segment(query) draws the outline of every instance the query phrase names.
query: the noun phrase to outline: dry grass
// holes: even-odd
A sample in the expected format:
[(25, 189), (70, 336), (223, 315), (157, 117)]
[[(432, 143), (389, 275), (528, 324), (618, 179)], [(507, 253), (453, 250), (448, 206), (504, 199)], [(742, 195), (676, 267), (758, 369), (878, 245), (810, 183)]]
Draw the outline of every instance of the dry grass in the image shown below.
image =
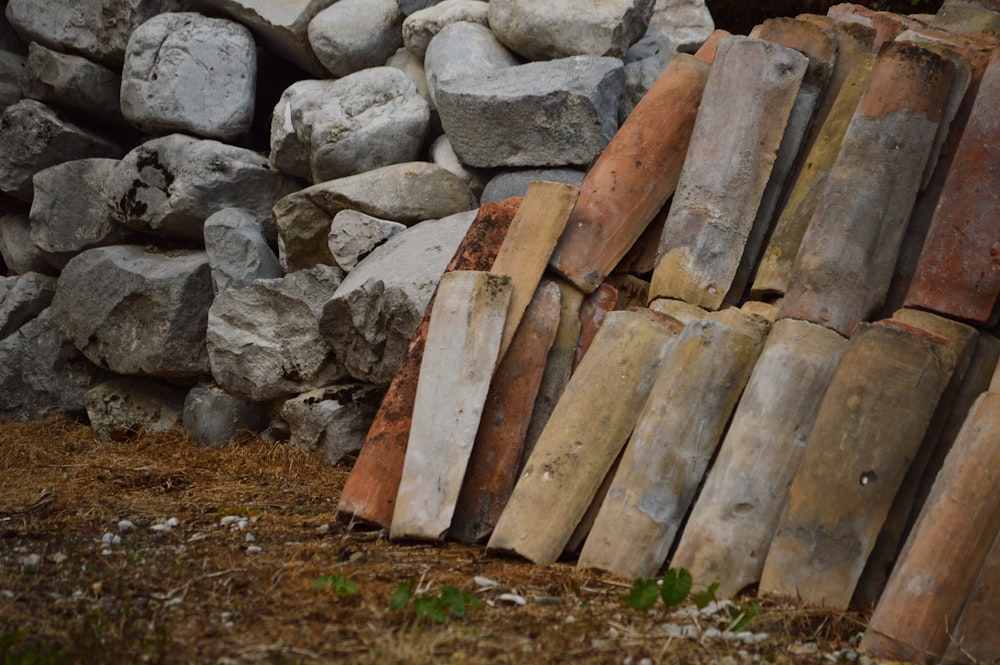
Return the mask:
[[(665, 625), (692, 622), (672, 615), (663, 605), (643, 615), (620, 601), (629, 582), (610, 576), (581, 572), (566, 564), (544, 567), (486, 556), (482, 548), (462, 545), (391, 545), (380, 532), (367, 532), (336, 522), (337, 498), (349, 468), (323, 466), (316, 456), (258, 439), (216, 450), (195, 445), (179, 433), (143, 436), (120, 442), (98, 442), (87, 427), (63, 420), (0, 424), (0, 663), (309, 663), (318, 662), (393, 663), (640, 663), (645, 657), (656, 663), (820, 663), (862, 629), (859, 617), (767, 604), (752, 628), (771, 637), (752, 646), (719, 639), (670, 638)], [(417, 620), (411, 607), (395, 612), (387, 607), (394, 589), (408, 579), (434, 594), (447, 584), (477, 595), (486, 607), (440, 625)], [(357, 593), (339, 597), (331, 586), (315, 587), (323, 575), (341, 575), (357, 582)], [(220, 522), (227, 515), (247, 518), (245, 530)], [(173, 516), (181, 523), (169, 532), (151, 529)], [(528, 600), (523, 607), (501, 599), (511, 592)], [(477, 586), (477, 575), (497, 581), (495, 588)], [(121, 544), (101, 543), (106, 533), (121, 535)], [(698, 620), (702, 628), (716, 625), (710, 616)], [(118, 529), (123, 518), (136, 524), (133, 529)]]

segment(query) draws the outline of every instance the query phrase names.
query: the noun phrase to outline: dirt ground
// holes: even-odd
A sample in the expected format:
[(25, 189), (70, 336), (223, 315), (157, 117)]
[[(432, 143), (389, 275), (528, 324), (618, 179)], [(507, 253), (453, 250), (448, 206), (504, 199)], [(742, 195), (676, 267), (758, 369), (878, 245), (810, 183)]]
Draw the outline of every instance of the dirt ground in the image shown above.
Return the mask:
[[(614, 663), (622, 665), (657, 663), (816, 663), (868, 661), (851, 648), (863, 628), (864, 616), (762, 602), (763, 610), (743, 633), (726, 632), (732, 612), (725, 607), (698, 612), (690, 603), (674, 610), (661, 603), (645, 614), (622, 601), (632, 581), (592, 572), (579, 572), (569, 562), (547, 567), (490, 556), (477, 546), (389, 543), (384, 533), (337, 522), (336, 501), (350, 466), (325, 467), (315, 455), (256, 438), (215, 450), (195, 444), (178, 432), (100, 443), (86, 427), (63, 419), (43, 422), (0, 424), (0, 664), (42, 663)], [(411, 600), (398, 610), (389, 608), (395, 593), (411, 583)]]

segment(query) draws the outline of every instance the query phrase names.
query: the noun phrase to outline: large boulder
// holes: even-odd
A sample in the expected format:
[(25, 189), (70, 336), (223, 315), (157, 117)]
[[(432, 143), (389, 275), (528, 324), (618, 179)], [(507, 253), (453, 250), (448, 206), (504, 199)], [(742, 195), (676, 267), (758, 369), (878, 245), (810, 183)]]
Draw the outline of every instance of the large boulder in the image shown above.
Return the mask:
[(15, 103), (23, 97), (23, 87), (26, 82), (26, 59), (22, 55), (0, 50), (0, 111)]
[(169, 378), (204, 376), (210, 371), (205, 341), (208, 311), (214, 295), (206, 252), (190, 250), (156, 251), (134, 246), (113, 246), (86, 250), (69, 261), (61, 273), (52, 306), (55, 320), (60, 329), (93, 363), (120, 374), (145, 375)]
[(31, 235), (31, 223), (27, 214), (8, 214), (0, 216), (0, 257), (8, 270), (16, 274), (24, 274), (30, 272), (37, 272), (45, 274), (54, 274), (58, 271), (56, 266), (60, 264), (57, 257), (40, 249), (33, 243)]
[(271, 129), (271, 163), (280, 171), (318, 183), (416, 159), (429, 128), (430, 108), (409, 77), (394, 67), (375, 67), (358, 72), (337, 80), (306, 80), (295, 83), (284, 92), (274, 110)]
[(407, 16), (402, 25), (402, 36), (405, 47), (418, 58), (423, 58), (431, 39), (447, 26), (453, 23), (462, 22), (478, 23), (488, 28), (488, 17), (489, 3), (479, 0), (443, 0), (442, 2)]
[(93, 158), (66, 162), (43, 170), (36, 174), (33, 181), (35, 193), (29, 216), (31, 223), (31, 238), (36, 246), (47, 252), (63, 255), (67, 259), (85, 249), (101, 245), (122, 244), (136, 237), (136, 233), (112, 220), (106, 202), (105, 184), (120, 161), (112, 159)]
[(323, 306), (340, 283), (342, 272), (329, 266), (318, 266), (311, 269), (294, 272), (281, 279), (259, 280), (244, 288), (231, 288), (218, 295), (209, 310), (207, 340), (213, 378), (229, 394), (248, 401), (264, 401), (282, 398), (341, 381), (347, 376), (343, 366), (320, 336), (317, 323)]
[(22, 88), (25, 97), (44, 102), (50, 102), (87, 113), (93, 119), (107, 123), (123, 121), (120, 102), (121, 76), (117, 71), (77, 55), (60, 53), (33, 41), (29, 46), (28, 55), (25, 65), (25, 79)]
[(451, 172), (426, 162), (409, 162), (385, 167), (364, 173), (318, 184), (294, 193), (278, 201), (273, 211), (283, 246), (288, 270), (297, 270), (321, 263), (331, 265), (335, 262), (327, 244), (333, 217), (341, 211), (351, 209), (382, 219), (397, 222), (409, 226), (424, 220), (437, 219), (477, 207), (479, 202), (467, 185)]
[(72, 160), (95, 157), (120, 158), (124, 151), (118, 144), (101, 135), (65, 119), (40, 101), (24, 99), (6, 108), (0, 118), (0, 190), (22, 201), (30, 202), (33, 194), (32, 176), (42, 169)]
[(471, 80), (476, 80), (493, 70), (512, 67), (521, 63), (520, 59), (505, 47), (486, 26), (468, 22), (458, 22), (445, 27), (430, 40), (424, 58), (424, 65), (428, 94), (435, 105), (438, 82), (457, 77), (467, 77)]
[(378, 385), (387, 385), (394, 375), (442, 275), (476, 215), (475, 210), (436, 220), (422, 222), (390, 238), (350, 272), (325, 306), (319, 324), (320, 333), (355, 379)]
[(57, 51), (75, 53), (96, 61), (111, 65), (121, 65), (129, 37), (136, 28), (154, 16), (166, 12), (180, 11), (189, 7), (190, 0), (43, 0), (7, 0), (6, 16), (13, 28), (25, 43), (35, 41)]
[(248, 132), (253, 118), (257, 70), (256, 47), (250, 31), (238, 23), (225, 19), (209, 18), (193, 12), (160, 14), (138, 27), (129, 40), (122, 76), (121, 95), (121, 111), (130, 123), (146, 132), (181, 131), (208, 138), (233, 140)]
[(395, 0), (340, 0), (318, 13), (308, 25), (309, 40), (314, 52), (327, 70), (336, 76), (342, 77), (363, 69), (380, 66), (403, 44), (401, 29), (403, 17)]
[(144, 232), (199, 241), (203, 238), (203, 223), (210, 215), (225, 208), (242, 207), (261, 217), (268, 216), (275, 201), (301, 187), (301, 183), (270, 168), (267, 158), (251, 150), (207, 139), (199, 139), (181, 134), (173, 134), (145, 142), (129, 152), (113, 172), (107, 182), (108, 199), (113, 220)]
[(280, 416), (290, 430), (289, 445), (304, 450), (317, 453), (326, 464), (333, 465), (339, 463), (345, 456), (357, 453), (361, 448), (375, 415), (382, 392), (370, 385), (345, 384), (311, 391), (290, 399), (281, 406)]
[(186, 393), (185, 389), (158, 379), (142, 377), (115, 377), (94, 386), (84, 394), (86, 411), (93, 432), (100, 439), (120, 441), (140, 434), (165, 432), (181, 424)]
[(40, 420), (59, 415), (78, 417), (85, 415), (84, 393), (95, 384), (107, 378), (107, 374), (91, 364), (58, 329), (53, 321), (51, 308), (47, 308), (9, 335), (0, 340), (0, 421), (15, 420)]
[(56, 278), (33, 272), (29, 272), (18, 276), (0, 277), (0, 339), (6, 338), (50, 306), (55, 292)]
[(710, 37), (715, 28), (715, 22), (704, 0), (656, 0), (649, 25), (668, 35), (678, 51), (693, 53)]
[(623, 84), (623, 65), (621, 59), (593, 56), (577, 56), (544, 62), (535, 62), (462, 76), (438, 79), (434, 95), (442, 125), (462, 163), (477, 167), (587, 165), (600, 153), (617, 131), (617, 112)]
[(501, 41), (514, 51), (531, 60), (544, 60), (579, 55), (622, 57), (628, 48), (645, 34), (654, 8), (654, 0), (597, 0), (582, 3), (575, 0), (549, 0), (545, 2), (534, 0), (490, 0), (489, 25)]
[(270, 421), (267, 404), (245, 401), (230, 395), (214, 384), (202, 383), (191, 388), (185, 399), (182, 422), (184, 430), (197, 442), (216, 448), (237, 440), (242, 435), (248, 433), (258, 433), (266, 429)]
[(264, 234), (264, 222), (248, 210), (238, 208), (227, 208), (211, 215), (206, 221), (204, 227), (205, 246), (211, 268), (213, 285), (217, 294), (229, 288), (243, 288), (258, 279), (273, 279), (282, 277), (284, 273), (277, 257), (272, 250)]

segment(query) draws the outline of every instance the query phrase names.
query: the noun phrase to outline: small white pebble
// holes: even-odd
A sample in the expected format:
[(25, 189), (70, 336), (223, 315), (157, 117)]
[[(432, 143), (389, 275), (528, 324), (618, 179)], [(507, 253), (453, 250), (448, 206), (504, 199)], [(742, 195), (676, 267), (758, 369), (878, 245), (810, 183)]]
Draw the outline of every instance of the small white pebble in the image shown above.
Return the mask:
[(648, 657), (644, 657), (638, 661), (638, 665), (653, 665), (653, 661), (649, 658)]
[(619, 633), (617, 629), (616, 628), (612, 626), (613, 627), (609, 627), (608, 633), (609, 637), (613, 638), (617, 637)]
[(179, 596), (170, 598), (164, 602), (163, 606), (166, 608), (172, 607), (181, 604), (184, 600)]
[(123, 531), (128, 530), (134, 528), (134, 523), (127, 519), (123, 519), (118, 521), (117, 526), (119, 531)]
[(51, 554), (48, 558), (52, 563), (59, 564), (63, 563), (68, 560), (69, 557), (63, 552), (58, 552)]
[(166, 524), (167, 524), (172, 528), (179, 526), (181, 523), (179, 519), (175, 517), (172, 517), (166, 520)]
[(315, 528), (315, 532), (318, 534), (324, 534), (328, 533), (331, 529), (330, 523), (325, 523), (320, 525)]
[(19, 559), (19, 564), (24, 568), (32, 568), (40, 566), (42, 564), (43, 560), (41, 556), (33, 553)]
[(227, 526), (239, 521), (240, 517), (236, 515), (225, 515), (220, 520), (220, 526)]
[(106, 548), (101, 550), (102, 557), (103, 556), (108, 556), (112, 554), (112, 550)]
[(569, 614), (564, 618), (565, 623), (570, 624), (575, 623), (575, 617), (573, 614)]
[(101, 544), (110, 545), (120, 545), (122, 541), (120, 536), (111, 532), (106, 532), (102, 537)]
[(714, 639), (722, 637), (723, 635), (722, 631), (717, 628), (712, 627), (705, 630), (703, 634), (705, 638)]
[(15, 596), (14, 592), (5, 589), (5, 590), (0, 591), (0, 595), (4, 597), (9, 599), (13, 599)]
[(622, 665), (635, 665), (635, 661), (633, 657), (630, 655), (628, 655), (624, 657), (622, 661)]
[(252, 545), (247, 547), (246, 552), (249, 554), (254, 554), (262, 552), (262, 548), (258, 546)]
[(495, 587), (499, 585), (499, 583), (493, 579), (481, 576), (475, 576), (473, 579), (474, 583), (479, 587), (484, 588), (490, 588)]
[(514, 604), (520, 606), (524, 606), (527, 604), (527, 600), (521, 595), (514, 593), (504, 593), (499, 595), (497, 599), (502, 602)]
[(166, 523), (161, 523), (159, 524), (155, 524), (150, 527), (152, 531), (161, 532), (169, 532), (172, 530), (172, 526)]
[(253, 535), (252, 533), (246, 533), (244, 538), (245, 542), (254, 542), (256, 539)]

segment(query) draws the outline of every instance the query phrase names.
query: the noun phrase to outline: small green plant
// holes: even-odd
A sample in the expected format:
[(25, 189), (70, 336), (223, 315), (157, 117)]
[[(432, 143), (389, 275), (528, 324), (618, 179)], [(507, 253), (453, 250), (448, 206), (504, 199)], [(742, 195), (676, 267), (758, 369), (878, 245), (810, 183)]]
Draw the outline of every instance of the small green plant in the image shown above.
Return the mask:
[(342, 597), (356, 594), (358, 590), (358, 584), (354, 581), (342, 574), (327, 574), (318, 578), (313, 584), (313, 588), (317, 589), (324, 588), (331, 588), (335, 594)]
[(396, 588), (389, 601), (390, 610), (399, 611), (411, 604), (417, 622), (444, 623), (451, 618), (463, 619), (469, 607), (479, 610), (485, 610), (483, 603), (471, 593), (462, 591), (452, 586), (444, 586), (437, 594), (421, 593), (416, 593), (414, 583), (409, 581), (402, 583)]
[[(700, 610), (717, 600), (716, 594), (720, 583), (714, 582), (700, 592), (692, 593), (694, 583), (691, 573), (685, 569), (669, 568), (659, 582), (653, 579), (640, 577), (635, 580), (628, 593), (621, 597), (627, 606), (638, 611), (646, 612), (652, 609), (660, 598), (668, 608), (674, 608), (689, 600)], [(731, 623), (727, 630), (733, 632), (738, 632), (746, 629), (755, 617), (762, 613), (759, 604), (752, 600), (747, 607), (734, 606), (729, 608)]]

